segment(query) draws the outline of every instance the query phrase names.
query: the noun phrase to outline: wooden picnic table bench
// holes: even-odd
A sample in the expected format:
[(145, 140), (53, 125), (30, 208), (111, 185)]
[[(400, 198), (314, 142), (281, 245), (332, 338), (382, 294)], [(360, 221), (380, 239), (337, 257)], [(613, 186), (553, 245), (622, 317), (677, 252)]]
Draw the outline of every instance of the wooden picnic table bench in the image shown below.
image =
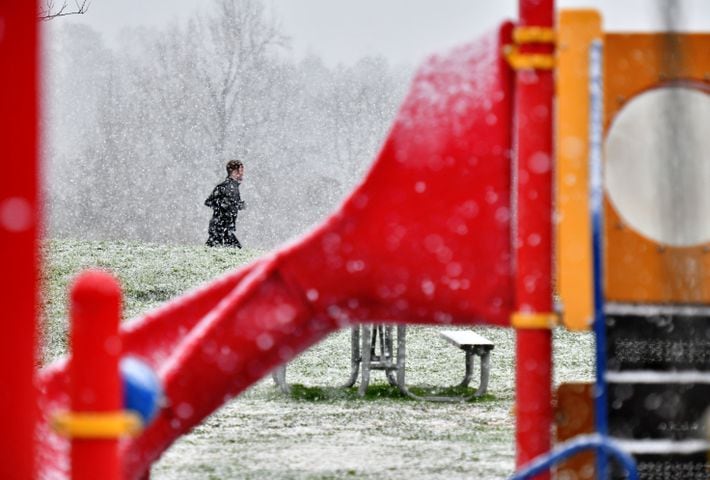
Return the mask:
[[(361, 380), (358, 390), (359, 396), (364, 396), (369, 384), (371, 370), (384, 370), (389, 384), (397, 387), (405, 395), (418, 400), (450, 402), (455, 401), (465, 401), (485, 394), (488, 386), (490, 363), (490, 354), (494, 347), (493, 343), (481, 335), (469, 330), (447, 330), (439, 332), (440, 336), (465, 353), (465, 375), (459, 386), (467, 388), (474, 374), (474, 361), (476, 356), (480, 357), (480, 383), (473, 395), (463, 396), (445, 396), (439, 395), (423, 396), (412, 393), (406, 385), (405, 377), (406, 355), (406, 325), (397, 326), (378, 324), (365, 324), (351, 328), (351, 373), (343, 387), (352, 387), (357, 380), (358, 373), (361, 369)], [(275, 370), (272, 376), (278, 387), (285, 393), (289, 393), (289, 387), (285, 377), (286, 369), (285, 365)]]

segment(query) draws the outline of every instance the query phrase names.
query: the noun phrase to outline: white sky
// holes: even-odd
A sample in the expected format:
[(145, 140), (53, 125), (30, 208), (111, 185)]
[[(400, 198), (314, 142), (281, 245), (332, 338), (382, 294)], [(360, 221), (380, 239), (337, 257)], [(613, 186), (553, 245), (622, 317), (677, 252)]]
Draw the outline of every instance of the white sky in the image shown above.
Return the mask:
[[(298, 58), (310, 52), (321, 56), (328, 64), (351, 63), (366, 55), (382, 55), (395, 63), (419, 63), (426, 55), (472, 39), (495, 26), (504, 19), (514, 19), (517, 15), (517, 0), (264, 0), (272, 7), (286, 34), (291, 37), (293, 52)], [(85, 23), (102, 32), (108, 42), (113, 42), (118, 32), (125, 26), (161, 26), (186, 17), (196, 10), (206, 10), (211, 4), (211, 0), (93, 0), (88, 13), (82, 16), (66, 17), (54, 22), (76, 22)], [(601, 10), (606, 30), (660, 30), (658, 6), (675, 1), (680, 7), (680, 26), (681, 30), (710, 31), (710, 0), (557, 0), (557, 8), (590, 7)]]

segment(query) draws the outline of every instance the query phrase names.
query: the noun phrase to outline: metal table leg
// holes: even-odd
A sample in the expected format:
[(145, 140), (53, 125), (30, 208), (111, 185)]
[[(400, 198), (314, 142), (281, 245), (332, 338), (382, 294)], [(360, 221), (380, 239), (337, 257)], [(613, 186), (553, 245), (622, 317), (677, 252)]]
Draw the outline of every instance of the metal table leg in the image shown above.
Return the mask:
[[(393, 325), (388, 325), (384, 327), (384, 340), (383, 345), (386, 352), (387, 360), (386, 358), (387, 366), (385, 371), (388, 382), (390, 386), (397, 386), (396, 370), (395, 357), (396, 353), (393, 348)], [(397, 327), (399, 332), (399, 327)]]
[(461, 387), (467, 388), (473, 376), (474, 369), (475, 355), (474, 351), (465, 351), (465, 375), (463, 381), (458, 385)]
[(351, 328), (351, 370), (349, 378), (341, 387), (350, 388), (356, 383), (362, 358), (360, 354), (360, 326), (355, 326)]
[(479, 388), (477, 390), (475, 396), (479, 397), (485, 394), (488, 388), (490, 365), (490, 350), (481, 353), (481, 372)]
[(290, 394), (290, 387), (286, 381), (286, 370), (287, 366), (284, 364), (277, 368), (272, 372), (272, 377), (275, 383), (282, 393), (286, 394)]
[(361, 351), (362, 355), (361, 364), (361, 381), (358, 390), (358, 395), (362, 397), (366, 394), (367, 389), (369, 385), (371, 364), (372, 344), (371, 345), (372, 337), (372, 330), (371, 326), (367, 324), (362, 325)]
[[(390, 325), (373, 325), (365, 324), (361, 326), (362, 331), (361, 346), (361, 364), (362, 368), (361, 381), (358, 391), (359, 396), (364, 396), (369, 384), (371, 370), (384, 370), (387, 380), (391, 386), (396, 386), (398, 383), (396, 376), (398, 369), (398, 365), (394, 362), (397, 356), (394, 351), (393, 347), (394, 339), (393, 331), (394, 327)], [(397, 332), (398, 342), (401, 342), (400, 337), (402, 332), (405, 327), (399, 325)]]

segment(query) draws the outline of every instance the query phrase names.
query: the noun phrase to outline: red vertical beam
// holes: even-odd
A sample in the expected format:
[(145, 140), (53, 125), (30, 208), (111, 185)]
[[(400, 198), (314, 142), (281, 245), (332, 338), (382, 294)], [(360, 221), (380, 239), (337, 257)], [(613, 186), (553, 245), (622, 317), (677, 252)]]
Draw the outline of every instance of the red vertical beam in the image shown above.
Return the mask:
[[(524, 318), (533, 319), (549, 318), (552, 307), (552, 261), (553, 95), (553, 70), (540, 68), (518, 69), (516, 78), (517, 194), (517, 224), (515, 237), (516, 291), (516, 312)], [(550, 450), (552, 415), (552, 353), (551, 330), (534, 321), (517, 329), (516, 402), (516, 464), (520, 466), (536, 456)], [(553, 28), (554, 0), (520, 0), (520, 27), (536, 27)], [(553, 54), (553, 43), (535, 42), (520, 44), (520, 54)], [(538, 478), (550, 478), (546, 473)]]
[[(73, 414), (113, 414), (122, 410), (121, 385), (119, 371), (119, 362), (121, 351), (121, 342), (118, 332), (121, 313), (121, 292), (117, 281), (108, 273), (98, 270), (90, 270), (81, 274), (74, 283), (71, 292), (71, 340), (70, 383), (71, 409)], [(71, 449), (72, 480), (119, 480), (121, 476), (118, 458), (118, 437), (104, 438), (73, 438)]]
[(0, 282), (0, 403), (0, 479), (30, 479), (35, 477), (35, 458), (34, 435), (37, 419), (36, 393), (34, 384), (36, 353), (36, 317), (38, 266), (37, 234), (40, 215), (38, 210), (37, 101), (37, 21), (36, 2), (28, 0), (0, 0), (0, 158), (3, 164), (0, 179)]

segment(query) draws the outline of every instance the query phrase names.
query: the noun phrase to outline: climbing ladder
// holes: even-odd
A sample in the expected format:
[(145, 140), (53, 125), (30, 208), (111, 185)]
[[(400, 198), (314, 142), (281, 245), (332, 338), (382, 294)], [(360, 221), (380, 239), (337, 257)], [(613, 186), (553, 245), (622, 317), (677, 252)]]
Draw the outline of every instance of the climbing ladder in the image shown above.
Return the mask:
[[(607, 345), (607, 367), (605, 376), (609, 435), (615, 438), (624, 449), (636, 458), (640, 479), (662, 479), (675, 478), (687, 480), (707, 479), (706, 464), (708, 445), (704, 438), (703, 425), (710, 398), (710, 308), (682, 306), (607, 304), (604, 314)], [(611, 478), (626, 478), (614, 471)]]

